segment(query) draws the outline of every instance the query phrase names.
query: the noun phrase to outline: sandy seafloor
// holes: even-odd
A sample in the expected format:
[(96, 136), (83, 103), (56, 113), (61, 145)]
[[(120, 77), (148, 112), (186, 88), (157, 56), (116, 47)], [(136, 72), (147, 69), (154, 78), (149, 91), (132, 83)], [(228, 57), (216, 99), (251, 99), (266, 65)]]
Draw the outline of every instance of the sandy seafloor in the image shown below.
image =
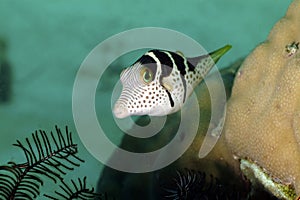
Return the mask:
[[(218, 66), (223, 67), (228, 65), (235, 60), (248, 54), (257, 44), (264, 41), (275, 22), (282, 17), (291, 1), (287, 0), (276, 1), (272, 0), (254, 0), (250, 1), (232, 0), (202, 0), (180, 1), (163, 1), (159, 0), (149, 1), (110, 1), (106, 0), (98, 1), (94, 0), (86, 1), (75, 0), (71, 1), (63, 0), (59, 1), (51, 0), (0, 0), (0, 37), (4, 38), (8, 44), (7, 57), (13, 70), (12, 91), (12, 100), (8, 103), (0, 105), (0, 161), (1, 165), (9, 161), (24, 162), (22, 153), (11, 145), (18, 139), (22, 141), (37, 129), (53, 130), (56, 123), (63, 128), (66, 124), (74, 134), (75, 141), (80, 144), (80, 156), (86, 161), (76, 173), (69, 173), (70, 178), (88, 176), (88, 184), (95, 186), (103, 165), (89, 154), (79, 141), (74, 124), (72, 113), (72, 89), (77, 70), (85, 58), (96, 45), (110, 36), (129, 29), (148, 26), (169, 28), (183, 33), (193, 38), (209, 51), (230, 43), (233, 47), (228, 54), (221, 59)], [(101, 84), (97, 91), (97, 109), (98, 115), (108, 115), (100, 111), (110, 106), (101, 101), (110, 98), (111, 93), (110, 89), (119, 76), (121, 69), (135, 61), (131, 59), (128, 63), (123, 61), (116, 64), (115, 68)], [(111, 126), (111, 137), (118, 139), (120, 135), (114, 135), (115, 123), (108, 119), (102, 122)], [(46, 193), (54, 189), (50, 181), (48, 188), (41, 191)], [(110, 53), (114, 53), (113, 47)]]

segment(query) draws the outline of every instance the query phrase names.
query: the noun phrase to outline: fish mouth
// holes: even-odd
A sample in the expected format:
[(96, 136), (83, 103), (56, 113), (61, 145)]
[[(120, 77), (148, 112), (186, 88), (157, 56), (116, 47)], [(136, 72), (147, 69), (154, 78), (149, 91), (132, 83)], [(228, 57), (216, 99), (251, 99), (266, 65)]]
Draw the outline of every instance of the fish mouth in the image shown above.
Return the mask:
[(130, 113), (129, 113), (127, 108), (123, 105), (117, 102), (114, 107), (113, 112), (114, 116), (117, 118), (122, 119), (126, 117), (130, 116)]

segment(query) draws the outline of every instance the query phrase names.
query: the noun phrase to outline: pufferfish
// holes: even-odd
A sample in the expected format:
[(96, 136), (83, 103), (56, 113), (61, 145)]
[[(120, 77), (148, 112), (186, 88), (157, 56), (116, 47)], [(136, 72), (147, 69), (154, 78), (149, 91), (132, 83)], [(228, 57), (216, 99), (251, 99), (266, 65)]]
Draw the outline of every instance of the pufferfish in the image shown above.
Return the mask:
[(133, 115), (166, 116), (180, 110), (197, 85), (202, 81), (215, 64), (231, 47), (229, 44), (219, 49), (208, 54), (190, 58), (185, 57), (181, 52), (174, 52), (163, 50), (150, 50), (143, 55), (132, 65), (121, 72), (120, 79), (123, 86), (121, 94), (114, 106), (113, 111), (116, 118), (124, 118)]

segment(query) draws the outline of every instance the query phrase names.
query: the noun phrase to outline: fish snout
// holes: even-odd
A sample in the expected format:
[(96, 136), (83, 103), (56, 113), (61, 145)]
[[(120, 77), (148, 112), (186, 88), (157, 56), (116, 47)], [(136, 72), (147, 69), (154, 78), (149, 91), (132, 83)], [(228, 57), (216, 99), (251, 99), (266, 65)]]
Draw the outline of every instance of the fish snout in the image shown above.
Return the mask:
[(114, 105), (113, 113), (115, 116), (115, 117), (120, 119), (130, 116), (130, 114), (128, 110), (125, 105), (121, 104), (120, 102), (116, 102), (115, 107)]

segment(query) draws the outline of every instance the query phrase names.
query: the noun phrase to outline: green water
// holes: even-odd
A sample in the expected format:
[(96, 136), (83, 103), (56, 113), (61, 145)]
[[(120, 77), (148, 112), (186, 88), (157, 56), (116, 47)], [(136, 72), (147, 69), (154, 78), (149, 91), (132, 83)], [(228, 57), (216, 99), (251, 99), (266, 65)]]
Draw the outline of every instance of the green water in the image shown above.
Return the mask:
[[(166, 1), (157, 0), (151, 1), (112, 1), (104, 0), (100, 1), (92, 0), (88, 1), (46, 0), (42, 1), (36, 0), (0, 0), (0, 37), (7, 43), (4, 59), (8, 61), (12, 72), (11, 83), (11, 99), (7, 102), (0, 102), (0, 161), (1, 165), (11, 161), (24, 162), (23, 154), (11, 145), (18, 139), (22, 141), (37, 129), (53, 130), (55, 123), (63, 128), (66, 124), (74, 134), (74, 140), (79, 143), (80, 155), (86, 161), (76, 173), (70, 173), (68, 177), (87, 176), (89, 185), (95, 186), (103, 165), (87, 152), (76, 133), (72, 112), (72, 93), (74, 80), (78, 69), (85, 58), (94, 47), (110, 36), (129, 29), (143, 27), (162, 27), (172, 29), (183, 33), (191, 37), (198, 42), (208, 51), (216, 49), (226, 44), (230, 44), (234, 47), (221, 59), (218, 66), (223, 67), (248, 54), (256, 45), (265, 40), (271, 28), (284, 14), (291, 1), (256, 0), (251, 1), (229, 0), (214, 0)], [(97, 99), (110, 98), (112, 86), (118, 78), (122, 69), (134, 61), (124, 59), (115, 63), (114, 67), (99, 86), (97, 92)], [(109, 104), (96, 102), (98, 115), (110, 115)], [(123, 135), (115, 134), (113, 130), (117, 130), (113, 121), (108, 120), (103, 123), (111, 127), (110, 137), (117, 142)], [(42, 192), (52, 191), (54, 186), (49, 183), (49, 187)], [(112, 54), (118, 50), (110, 49)], [(106, 99), (102, 102), (111, 102)]]

